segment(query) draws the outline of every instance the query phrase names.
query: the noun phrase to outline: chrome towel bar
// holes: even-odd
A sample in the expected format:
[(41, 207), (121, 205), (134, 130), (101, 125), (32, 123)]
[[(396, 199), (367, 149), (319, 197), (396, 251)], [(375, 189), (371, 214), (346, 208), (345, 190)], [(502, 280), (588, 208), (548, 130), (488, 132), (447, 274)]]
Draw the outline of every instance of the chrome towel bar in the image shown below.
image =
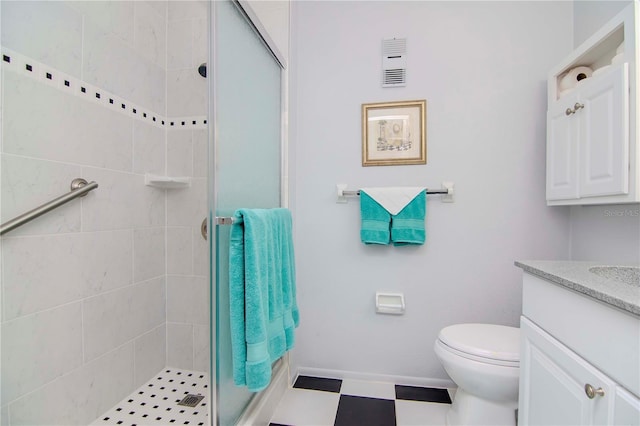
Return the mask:
[(89, 192), (98, 187), (98, 185), (95, 181), (89, 182), (81, 178), (76, 178), (71, 183), (71, 191), (44, 204), (0, 225), (0, 236), (50, 211), (76, 198), (84, 196)]
[[(442, 195), (441, 201), (446, 203), (450, 203), (454, 202), (455, 186), (454, 182), (446, 181), (442, 183), (441, 189), (426, 189), (425, 192), (427, 194), (435, 194)], [(347, 190), (347, 184), (337, 184), (336, 187), (337, 192), (337, 196), (336, 203), (347, 203), (347, 197), (360, 196), (360, 190)]]

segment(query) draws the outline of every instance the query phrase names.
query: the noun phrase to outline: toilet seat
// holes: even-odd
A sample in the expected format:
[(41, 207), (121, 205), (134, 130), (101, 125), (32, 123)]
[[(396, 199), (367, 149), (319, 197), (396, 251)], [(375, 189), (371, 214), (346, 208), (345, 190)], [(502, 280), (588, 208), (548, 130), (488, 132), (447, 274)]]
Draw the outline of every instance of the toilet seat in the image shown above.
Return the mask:
[(443, 344), (444, 348), (462, 357), (481, 362), (509, 367), (519, 367), (519, 358), (520, 334), (518, 328), (489, 324), (457, 324), (441, 329), (438, 338), (439, 342)]

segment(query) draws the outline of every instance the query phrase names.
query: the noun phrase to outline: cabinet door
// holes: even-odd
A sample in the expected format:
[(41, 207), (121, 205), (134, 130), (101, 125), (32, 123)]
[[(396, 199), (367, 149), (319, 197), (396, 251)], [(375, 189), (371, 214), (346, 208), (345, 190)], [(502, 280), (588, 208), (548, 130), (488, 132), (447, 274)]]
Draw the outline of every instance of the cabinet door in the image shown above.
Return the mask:
[(640, 400), (636, 397), (621, 387), (617, 387), (616, 394), (614, 416), (613, 422), (611, 424), (615, 426), (636, 426), (640, 425)]
[(580, 98), (578, 102), (585, 106), (574, 113), (580, 120), (579, 150), (580, 154), (580, 197), (588, 197), (628, 193), (629, 167), (629, 94), (627, 64), (623, 64), (618, 68), (605, 75), (593, 79), (580, 90)]
[[(615, 395), (615, 386), (613, 382), (573, 352), (524, 317), (521, 317), (521, 332), (522, 338), (520, 368), (519, 425), (602, 425), (609, 424), (613, 411)], [(585, 384), (590, 384), (595, 390), (602, 390), (603, 394), (590, 399), (585, 392)]]
[(578, 175), (578, 169), (577, 134), (579, 130), (578, 121), (574, 114), (567, 115), (567, 108), (572, 107), (578, 101), (574, 95), (566, 97), (550, 106), (547, 115), (547, 137), (546, 180), (547, 184), (546, 193), (547, 200), (554, 200), (575, 199), (579, 198)]

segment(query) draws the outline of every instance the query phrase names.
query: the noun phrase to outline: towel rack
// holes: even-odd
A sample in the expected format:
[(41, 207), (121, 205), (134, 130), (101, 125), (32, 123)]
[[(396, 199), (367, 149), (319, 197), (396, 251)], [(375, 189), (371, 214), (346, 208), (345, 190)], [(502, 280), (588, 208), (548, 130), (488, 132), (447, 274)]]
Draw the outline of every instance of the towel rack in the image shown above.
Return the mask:
[[(425, 192), (427, 194), (435, 194), (442, 195), (441, 200), (443, 202), (454, 202), (454, 186), (455, 186), (453, 182), (442, 182), (442, 188), (437, 190), (431, 189), (426, 189)], [(346, 190), (347, 184), (336, 184), (337, 192), (337, 198), (336, 203), (347, 203), (347, 197), (360, 195), (360, 190)]]
[(97, 183), (93, 181), (89, 183), (85, 179), (77, 178), (71, 182), (71, 191), (21, 215), (1, 225), (0, 226), (0, 236), (50, 211), (76, 198), (85, 196), (89, 192), (98, 187)]

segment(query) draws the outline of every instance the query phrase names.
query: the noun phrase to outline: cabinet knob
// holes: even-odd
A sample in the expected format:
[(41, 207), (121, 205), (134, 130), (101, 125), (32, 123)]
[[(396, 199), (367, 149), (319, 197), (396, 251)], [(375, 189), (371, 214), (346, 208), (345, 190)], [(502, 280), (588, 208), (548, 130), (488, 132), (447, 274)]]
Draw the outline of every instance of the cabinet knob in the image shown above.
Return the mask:
[(604, 396), (605, 394), (604, 390), (601, 388), (596, 389), (590, 384), (586, 384), (585, 387), (585, 392), (589, 399), (593, 399), (597, 396)]
[(567, 108), (565, 112), (566, 115), (568, 116), (575, 113), (575, 110), (571, 109), (572, 108)]
[(584, 108), (584, 104), (583, 104), (576, 102), (574, 106), (574, 112), (576, 112), (580, 109)]

